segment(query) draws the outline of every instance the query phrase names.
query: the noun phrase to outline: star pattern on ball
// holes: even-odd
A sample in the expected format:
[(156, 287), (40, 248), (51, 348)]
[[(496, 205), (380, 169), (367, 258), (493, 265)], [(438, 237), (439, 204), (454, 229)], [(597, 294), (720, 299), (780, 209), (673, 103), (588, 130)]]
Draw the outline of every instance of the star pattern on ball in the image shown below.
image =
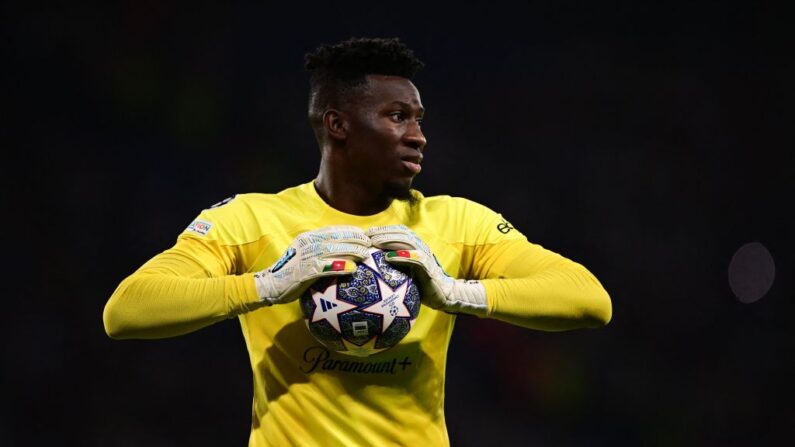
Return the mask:
[(313, 291), (312, 296), (315, 306), (312, 318), (312, 323), (318, 322), (325, 319), (340, 333), (342, 332), (340, 326), (339, 319), (339, 315), (356, 308), (358, 306), (337, 299), (336, 293), (337, 291), (337, 286), (336, 281), (331, 284), (323, 291)]
[(391, 325), (395, 318), (400, 317), (405, 317), (410, 318), (411, 314), (405, 304), (403, 297), (405, 296), (409, 281), (405, 281), (395, 289), (393, 289), (379, 277), (377, 281), (382, 300), (360, 310), (370, 313), (382, 316), (382, 334)]
[(375, 272), (379, 272), (380, 270), (374, 258), (374, 255), (375, 254), (371, 253), (361, 262)]

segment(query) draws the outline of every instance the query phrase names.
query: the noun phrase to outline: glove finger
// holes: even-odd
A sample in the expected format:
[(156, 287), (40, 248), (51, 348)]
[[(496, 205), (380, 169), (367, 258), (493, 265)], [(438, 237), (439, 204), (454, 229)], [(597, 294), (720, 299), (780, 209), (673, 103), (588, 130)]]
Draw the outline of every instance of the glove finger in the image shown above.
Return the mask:
[(388, 262), (400, 265), (408, 265), (412, 267), (416, 267), (427, 275), (427, 268), (425, 263), (427, 255), (423, 252), (418, 250), (397, 250), (387, 252), (385, 258)]
[(319, 256), (321, 259), (345, 257), (353, 258), (353, 260), (360, 261), (364, 259), (368, 256), (368, 248), (359, 245), (348, 243), (324, 243), (319, 249)]
[(284, 303), (292, 301), (296, 299), (317, 280), (323, 277), (349, 275), (356, 271), (357, 267), (356, 263), (352, 261), (344, 259), (324, 259), (314, 258), (312, 262), (304, 264), (304, 274), (298, 279), (291, 284), (287, 290), (280, 294), (280, 299), (275, 302)]
[(324, 227), (314, 232), (324, 241), (328, 241), (345, 242), (357, 244), (367, 247), (371, 245), (369, 237), (360, 228), (353, 226), (332, 226), (328, 227)]
[(378, 226), (370, 227), (365, 233), (368, 237), (372, 237), (376, 235), (387, 233), (403, 233), (412, 232), (409, 228), (402, 224), (400, 225), (394, 225)]
[(315, 259), (315, 265), (314, 272), (306, 277), (302, 282), (307, 282), (321, 277), (332, 276), (337, 276), (355, 273), (357, 266), (355, 262), (347, 259), (330, 258), (328, 259)]
[(411, 235), (406, 233), (391, 232), (389, 233), (383, 233), (375, 234), (370, 237), (373, 246), (386, 250), (413, 250), (421, 248), (416, 242), (416, 238)]

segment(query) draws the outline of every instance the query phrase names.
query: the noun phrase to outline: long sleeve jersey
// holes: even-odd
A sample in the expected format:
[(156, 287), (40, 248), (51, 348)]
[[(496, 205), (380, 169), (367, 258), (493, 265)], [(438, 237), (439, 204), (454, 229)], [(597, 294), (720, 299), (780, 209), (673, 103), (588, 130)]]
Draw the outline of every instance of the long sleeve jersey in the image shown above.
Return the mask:
[(393, 348), (363, 359), (327, 350), (309, 333), (298, 302), (261, 308), (253, 275), (276, 262), (298, 233), (332, 225), (354, 225), (366, 230), (373, 226), (404, 224), (419, 235), (434, 253), (444, 270), (453, 277), (481, 280), (488, 299), (488, 316), (529, 328), (556, 330), (605, 324), (611, 317), (610, 299), (598, 280), (583, 266), (529, 241), (499, 214), (470, 200), (446, 196), (422, 197), (413, 205), (397, 200), (379, 214), (364, 216), (346, 214), (325, 204), (311, 182), (273, 194), (241, 194), (203, 211), (179, 236), (175, 245), (151, 259), (118, 286), (105, 308), (104, 317), (107, 333), (116, 338), (159, 338), (183, 334), (228, 318), (239, 318), (254, 375), (254, 393), (250, 446), (449, 445), (444, 416), (444, 386), (447, 351), (456, 316), (424, 306), (410, 332)]

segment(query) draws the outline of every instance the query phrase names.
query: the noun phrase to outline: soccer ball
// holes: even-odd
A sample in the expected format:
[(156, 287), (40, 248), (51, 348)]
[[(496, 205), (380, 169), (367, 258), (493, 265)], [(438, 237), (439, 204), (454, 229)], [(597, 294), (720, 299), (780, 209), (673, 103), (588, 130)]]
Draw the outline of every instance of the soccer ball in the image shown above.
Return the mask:
[(420, 308), (419, 291), (407, 268), (394, 266), (385, 260), (385, 252), (377, 249), (370, 249), (364, 261), (358, 263), (356, 271), (350, 275), (322, 278), (307, 289), (299, 300), (310, 333), (327, 348), (345, 354), (360, 356), (368, 356), (385, 350), (395, 345), (406, 336), (418, 316)]

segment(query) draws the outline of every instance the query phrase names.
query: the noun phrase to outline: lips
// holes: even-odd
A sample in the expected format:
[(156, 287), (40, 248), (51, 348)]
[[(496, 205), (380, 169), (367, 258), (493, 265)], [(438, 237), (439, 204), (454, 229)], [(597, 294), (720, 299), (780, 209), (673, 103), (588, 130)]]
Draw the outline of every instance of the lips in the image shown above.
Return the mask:
[(419, 173), (422, 169), (420, 165), (422, 161), (423, 157), (421, 153), (409, 155), (401, 158), (403, 164), (411, 173), (415, 175)]
[(405, 167), (413, 174), (415, 175), (419, 173), (420, 172), (422, 168), (421, 168), (420, 164), (405, 160), (401, 161)]

